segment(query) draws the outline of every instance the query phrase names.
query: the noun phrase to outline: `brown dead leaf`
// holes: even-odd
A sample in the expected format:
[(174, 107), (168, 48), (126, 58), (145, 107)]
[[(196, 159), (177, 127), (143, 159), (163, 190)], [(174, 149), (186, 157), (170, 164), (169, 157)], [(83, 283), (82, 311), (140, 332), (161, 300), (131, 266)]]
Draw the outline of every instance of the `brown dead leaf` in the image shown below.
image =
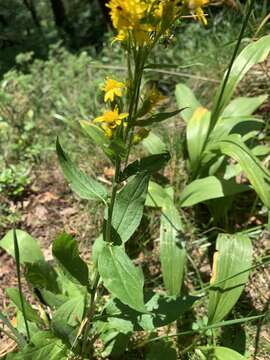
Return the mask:
[(105, 177), (109, 178), (109, 179), (113, 178), (115, 172), (113, 168), (111, 167), (105, 167), (103, 172)]
[(58, 198), (60, 197), (55, 194), (49, 191), (48, 191), (44, 193), (39, 195), (38, 197), (39, 203), (43, 204), (46, 203), (56, 200), (60, 199)]

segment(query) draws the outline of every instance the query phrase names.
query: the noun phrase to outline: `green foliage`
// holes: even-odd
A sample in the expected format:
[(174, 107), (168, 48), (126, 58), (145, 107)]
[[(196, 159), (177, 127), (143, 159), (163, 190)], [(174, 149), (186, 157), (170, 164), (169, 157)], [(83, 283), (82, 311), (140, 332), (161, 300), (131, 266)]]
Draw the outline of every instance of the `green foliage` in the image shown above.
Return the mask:
[(220, 234), (217, 240), (216, 248), (217, 252), (214, 257), (213, 270), (209, 300), (208, 312), (209, 322), (211, 324), (222, 321), (224, 318), (231, 310), (239, 298), (247, 281), (249, 276), (249, 272), (252, 262), (252, 245), (250, 239), (245, 235), (238, 234), (230, 235)]
[(87, 176), (73, 163), (71, 161), (67, 154), (65, 154), (58, 140), (57, 141), (56, 146), (59, 162), (65, 177), (69, 183), (72, 190), (82, 198), (89, 200), (101, 200), (106, 203), (107, 193), (105, 188), (99, 183), (93, 179)]
[(138, 267), (137, 269), (121, 247), (105, 244), (98, 258), (98, 267), (100, 275), (104, 283), (104, 286), (115, 296), (120, 299), (123, 303), (140, 312), (147, 312), (144, 304), (143, 293), (144, 280), (142, 271)]
[[(51, 46), (46, 61), (35, 59), (32, 51), (16, 57), (17, 68), (6, 74), (1, 84), (0, 130), (4, 135), (4, 141), (0, 140), (0, 146), (4, 151), (0, 188), (12, 198), (20, 198), (28, 184), (28, 176), (20, 176), (20, 165), (23, 161), (32, 162), (42, 158), (40, 149), (49, 147), (55, 143), (55, 129), (59, 132), (67, 125), (71, 130), (65, 143), (66, 153), (57, 139), (56, 149), (60, 167), (72, 190), (83, 200), (98, 201), (105, 207), (103, 225), (95, 234), (102, 232), (93, 245), (90, 258), (80, 255), (77, 240), (65, 233), (54, 239), (52, 247), (53, 261), (46, 261), (36, 241), (24, 231), (8, 232), (0, 242), (0, 246), (14, 257), (17, 263), (18, 289), (8, 289), (7, 293), (16, 308), (16, 329), (3, 313), (0, 317), (7, 327), (7, 334), (17, 342), (21, 352), (9, 354), (6, 359), (75, 359), (116, 358), (143, 357), (148, 360), (166, 358), (174, 360), (190, 351), (204, 359), (245, 359), (242, 355), (228, 348), (218, 346), (220, 333), (214, 329), (257, 319), (257, 317), (224, 320), (238, 300), (247, 281), (252, 264), (252, 247), (250, 239), (244, 234), (218, 234), (217, 239), (212, 278), (209, 285), (204, 283), (192, 258), (201, 251), (201, 247), (189, 255), (192, 241), (207, 247), (215, 241), (210, 222), (202, 221), (206, 240), (197, 238), (197, 219), (192, 210), (182, 208), (207, 204), (214, 218), (214, 230), (218, 229), (216, 220), (225, 215), (236, 195), (254, 189), (265, 206), (269, 209), (269, 172), (262, 162), (269, 154), (269, 147), (256, 135), (264, 130), (264, 121), (255, 113), (266, 99), (266, 95), (251, 97), (244, 96), (231, 100), (238, 83), (252, 66), (263, 61), (269, 52), (269, 35), (244, 48), (233, 65), (228, 78), (219, 87), (211, 111), (201, 106), (192, 91), (185, 84), (177, 84), (175, 93), (180, 110), (161, 112), (154, 106), (140, 118), (140, 110), (145, 102), (145, 94), (140, 90), (144, 71), (165, 69), (164, 80), (171, 65), (163, 66), (162, 62), (169, 56), (170, 50), (157, 53), (157, 64), (147, 65), (155, 53), (148, 57), (148, 49), (130, 42), (124, 50), (129, 53), (128, 77), (123, 95), (103, 106), (110, 110), (117, 106), (120, 112), (130, 112), (125, 121), (107, 119), (113, 133), (108, 138), (102, 126), (95, 126), (92, 121), (101, 105), (100, 79), (105, 71), (85, 52), (75, 55), (58, 45)], [(45, 20), (49, 22), (51, 34), (62, 39), (74, 49), (84, 41), (74, 34), (81, 28), (80, 35), (87, 36), (90, 25), (85, 21), (92, 17), (97, 2), (71, 0), (63, 4), (63, 24), (57, 23), (57, 15), (40, 13), (40, 24), (34, 24), (42, 34)], [(172, 167), (163, 171), (171, 157), (165, 135), (160, 137), (152, 132), (141, 142), (148, 154), (138, 153), (142, 150), (138, 144), (134, 153), (136, 127), (145, 126), (151, 128), (181, 113), (186, 125), (186, 143), (176, 144), (178, 148), (177, 156), (172, 156)], [(77, 165), (76, 155), (82, 143), (83, 167), (87, 162), (89, 153), (94, 153), (113, 168), (113, 180), (105, 180), (111, 188), (111, 193), (97, 180), (87, 175)], [(185, 158), (186, 149), (188, 184), (182, 190), (182, 180), (177, 179), (175, 188), (169, 185), (173, 171), (184, 171), (179, 165)], [(158, 275), (150, 278), (153, 269), (141, 257), (133, 261), (130, 247), (138, 249), (143, 258), (147, 252), (157, 262)], [(23, 271), (28, 284), (35, 296), (28, 299), (21, 284), (20, 271)], [(102, 60), (112, 67), (111, 50), (104, 51)], [(36, 2), (37, 9), (48, 9), (46, 0)], [(156, 240), (159, 254), (151, 253), (152, 239)], [(185, 51), (192, 45), (186, 40), (180, 58), (185, 58)], [(174, 124), (167, 122), (174, 130), (172, 143), (178, 139)], [(161, 86), (165, 93), (170, 88), (173, 80)], [(13, 149), (5, 148), (6, 141), (17, 143)], [(145, 221), (156, 223), (149, 229), (145, 229)], [(150, 75), (145, 76), (158, 81), (158, 72)], [(199, 26), (194, 25), (192, 35), (196, 38)], [(198, 276), (196, 280), (190, 270), (190, 263)], [(156, 225), (157, 215), (161, 218), (159, 232)], [(156, 42), (169, 41), (166, 34)], [(193, 281), (200, 284), (200, 289), (194, 290)], [(208, 318), (203, 315), (208, 301)], [(242, 172), (246, 175), (244, 181), (237, 176)], [(186, 335), (183, 348), (179, 338)], [(37, 141), (35, 134), (39, 133), (43, 140)], [(90, 144), (79, 137), (83, 133)], [(222, 232), (227, 227), (220, 220)], [(183, 23), (183, 33), (188, 31)], [(95, 173), (94, 164), (90, 172)], [(179, 57), (170, 57), (177, 61)]]
[[(44, 258), (39, 246), (36, 240), (32, 238), (29, 234), (24, 231), (20, 230), (16, 230), (20, 255), (20, 260), (22, 264), (27, 263), (33, 263), (44, 260)], [(4, 237), (0, 242), (0, 246), (6, 251), (14, 257), (15, 257), (14, 245), (13, 238), (13, 232), (11, 229)]]
[(144, 204), (145, 202), (147, 191), (150, 176), (147, 172), (143, 172), (137, 175), (129, 181), (125, 187), (116, 195), (116, 202), (114, 210), (112, 216), (112, 227), (115, 233), (113, 235), (114, 239), (113, 240), (117, 243), (120, 237), (121, 243), (125, 243), (133, 234), (136, 230), (139, 225), (143, 215)]
[(70, 235), (66, 234), (62, 234), (53, 242), (53, 246), (52, 251), (54, 256), (59, 262), (63, 267), (72, 277), (74, 279), (82, 285), (87, 287), (89, 284), (89, 276), (87, 264), (81, 259), (79, 255), (78, 246), (76, 240), (71, 237)]

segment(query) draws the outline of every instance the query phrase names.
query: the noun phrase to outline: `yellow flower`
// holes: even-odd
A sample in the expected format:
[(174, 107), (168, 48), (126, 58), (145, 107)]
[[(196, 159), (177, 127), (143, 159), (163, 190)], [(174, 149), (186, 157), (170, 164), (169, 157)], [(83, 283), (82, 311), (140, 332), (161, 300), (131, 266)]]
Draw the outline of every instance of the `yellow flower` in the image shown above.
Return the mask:
[(103, 87), (102, 88), (103, 91), (105, 92), (104, 99), (105, 102), (111, 101), (112, 103), (115, 99), (115, 97), (122, 97), (123, 95), (123, 89), (125, 86), (126, 85), (122, 82), (119, 82), (113, 79), (107, 78)]
[(148, 7), (146, 1), (136, 0), (110, 0), (107, 5), (111, 10), (110, 12), (113, 25), (118, 31), (125, 30), (133, 30), (140, 22), (144, 17), (146, 13)]
[(127, 118), (129, 114), (127, 113), (119, 113), (119, 111), (117, 107), (115, 107), (114, 110), (105, 111), (102, 116), (97, 117), (92, 121), (95, 123), (102, 123), (101, 126), (102, 128), (105, 132), (108, 137), (112, 137), (113, 133), (113, 129), (122, 124), (123, 119)]
[(194, 15), (196, 19), (202, 23), (203, 25), (207, 25), (207, 20), (205, 16), (205, 14), (202, 8), (204, 6), (208, 4), (209, 2), (209, 0), (187, 0), (187, 4), (189, 8)]
[(106, 6), (110, 8), (110, 13), (112, 21), (113, 27), (118, 30), (118, 35), (114, 38), (113, 42), (118, 41), (125, 41), (130, 33), (135, 41), (141, 46), (149, 41), (149, 35), (153, 30), (153, 26), (148, 23), (148, 17), (152, 11), (152, 7), (153, 1), (155, 2), (158, 0), (110, 0)]

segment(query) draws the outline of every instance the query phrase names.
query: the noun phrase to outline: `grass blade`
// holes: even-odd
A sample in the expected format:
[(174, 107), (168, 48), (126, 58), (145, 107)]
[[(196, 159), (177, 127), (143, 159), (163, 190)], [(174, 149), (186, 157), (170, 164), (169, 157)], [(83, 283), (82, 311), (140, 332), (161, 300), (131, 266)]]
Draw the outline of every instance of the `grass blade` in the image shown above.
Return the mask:
[(18, 289), (19, 291), (21, 304), (22, 312), (25, 324), (28, 340), (29, 342), (30, 340), (30, 333), (28, 324), (26, 316), (25, 308), (23, 298), (21, 282), (20, 263), (20, 256), (18, 242), (17, 238), (16, 231), (17, 230), (13, 229), (13, 233), (14, 249), (16, 264), (16, 269), (18, 281)]

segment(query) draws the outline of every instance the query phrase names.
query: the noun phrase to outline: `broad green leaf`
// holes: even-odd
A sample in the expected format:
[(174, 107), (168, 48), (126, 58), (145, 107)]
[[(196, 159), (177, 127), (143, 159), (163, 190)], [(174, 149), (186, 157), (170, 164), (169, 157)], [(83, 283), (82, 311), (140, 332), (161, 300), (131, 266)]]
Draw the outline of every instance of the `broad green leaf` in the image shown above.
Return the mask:
[(239, 97), (233, 100), (227, 105), (222, 114), (221, 117), (235, 117), (248, 116), (252, 114), (267, 100), (268, 96), (269, 95), (259, 95), (261, 96), (253, 97)]
[[(27, 263), (33, 263), (40, 260), (44, 260), (42, 252), (36, 240), (32, 238), (29, 234), (24, 231), (20, 230), (16, 230), (16, 233), (18, 244), (20, 256), (20, 260), (21, 264)], [(15, 258), (14, 245), (13, 234), (13, 230), (10, 230), (3, 238), (0, 242), (0, 246), (11, 255)]]
[(166, 205), (172, 201), (172, 198), (169, 192), (170, 192), (170, 187), (166, 188), (164, 188), (160, 185), (150, 180), (148, 188), (148, 192), (145, 205), (149, 207), (160, 208), (161, 208)]
[(100, 147), (103, 151), (109, 158), (109, 159), (114, 160), (115, 156), (115, 154), (112, 148), (110, 148), (110, 140), (105, 134), (103, 130), (99, 127), (88, 121), (80, 121), (80, 124), (85, 133), (96, 145)]
[(169, 295), (179, 295), (181, 290), (184, 275), (186, 259), (186, 251), (181, 240), (181, 236), (183, 229), (182, 223), (178, 211), (172, 201), (162, 207), (161, 223), (160, 228), (160, 251), (161, 269), (165, 287)]
[(212, 131), (209, 137), (208, 146), (206, 150), (211, 147), (213, 143), (232, 133), (236, 133), (242, 135), (249, 133), (254, 130), (259, 131), (262, 127), (264, 123), (262, 120), (251, 115), (246, 116), (240, 116), (220, 117), (216, 124), (215, 128)]
[(235, 135), (231, 135), (225, 138), (224, 138), (218, 143), (220, 147), (221, 152), (237, 161), (256, 192), (266, 207), (270, 208), (270, 189), (269, 185), (270, 179), (270, 174), (269, 172), (252, 153), (242, 140), (240, 136)]
[(104, 349), (102, 352), (102, 358), (118, 358), (125, 353), (125, 352), (128, 347), (128, 343), (130, 339), (131, 334), (126, 334), (120, 331), (110, 327), (111, 323), (105, 323), (101, 324), (101, 331), (99, 336), (99, 340), (103, 343)]
[(188, 122), (191, 118), (195, 110), (199, 107), (201, 107), (201, 105), (197, 99), (196, 98), (193, 92), (189, 87), (184, 84), (178, 84), (177, 83), (175, 92), (176, 100), (177, 104), (179, 108), (183, 108), (186, 107), (186, 109), (182, 111), (181, 115), (185, 122)]
[(121, 174), (121, 181), (123, 181), (129, 177), (135, 174), (143, 172), (147, 172), (150, 174), (157, 172), (163, 168), (167, 163), (170, 159), (170, 155), (167, 151), (166, 153), (158, 154), (151, 155), (140, 159), (135, 161), (127, 166), (123, 171)]
[(52, 329), (56, 336), (60, 337), (65, 343), (68, 339), (71, 344), (73, 340), (74, 328), (79, 326), (83, 318), (85, 311), (85, 297), (81, 295), (73, 298), (69, 300), (60, 306), (54, 313), (52, 319)]
[(229, 348), (219, 346), (219, 347), (212, 348), (208, 349), (202, 349), (203, 353), (209, 356), (210, 355), (212, 359), (213, 358), (217, 360), (246, 360), (248, 359), (237, 352)]
[(136, 230), (140, 223), (143, 215), (143, 211), (146, 197), (147, 191), (150, 175), (146, 173), (142, 173), (137, 175), (129, 181), (121, 191), (116, 195), (116, 199), (112, 217), (112, 226), (117, 235), (119, 235), (123, 243), (127, 241), (133, 234)]
[(72, 162), (68, 156), (63, 150), (58, 139), (57, 138), (56, 147), (57, 153), (60, 165), (63, 172), (64, 176), (69, 183), (71, 188), (77, 195), (83, 199), (92, 200), (100, 200), (106, 203), (107, 195), (108, 197), (107, 191), (104, 186), (84, 173)]
[(33, 287), (38, 289), (41, 290), (45, 289), (54, 293), (59, 293), (60, 291), (57, 281), (57, 274), (53, 267), (47, 262), (43, 260), (33, 263), (27, 263), (26, 265), (26, 269), (25, 276), (28, 282), (30, 282)]
[(256, 156), (266, 156), (270, 154), (270, 146), (268, 145), (258, 145), (251, 149), (253, 155)]
[(143, 146), (147, 149), (150, 154), (157, 154), (164, 153), (168, 152), (167, 148), (165, 144), (160, 138), (160, 137), (155, 134), (151, 132), (150, 132), (148, 136), (142, 141)]
[(123, 248), (107, 244), (103, 248), (98, 260), (98, 268), (105, 287), (110, 291), (112, 295), (120, 299), (123, 303), (140, 312), (146, 312), (143, 293), (144, 280), (142, 271), (134, 265), (125, 252)]
[(64, 233), (54, 240), (52, 250), (54, 256), (68, 273), (79, 283), (84, 286), (89, 286), (89, 277), (87, 264), (80, 258), (79, 254), (78, 245), (75, 239), (74, 239), (69, 235)]
[(172, 323), (182, 316), (185, 312), (190, 311), (195, 301), (199, 299), (198, 297), (190, 296), (186, 295), (177, 297), (173, 296), (168, 296), (156, 293), (150, 292), (146, 294), (145, 304), (148, 314), (142, 314), (132, 309), (118, 300), (116, 299), (111, 300), (107, 305), (106, 310), (107, 315), (109, 316), (108, 321), (112, 319), (123, 319), (133, 326), (135, 331), (154, 331), (158, 328), (168, 325)]
[(180, 196), (180, 201), (181, 207), (188, 207), (209, 200), (234, 195), (246, 191), (250, 189), (247, 185), (241, 184), (237, 184), (234, 179), (226, 180), (220, 179), (214, 176), (210, 176), (205, 178), (195, 180), (186, 186)]
[(34, 335), (31, 339), (31, 343), (25, 347), (23, 351), (11, 358), (13, 360), (49, 360), (47, 359), (54, 360), (66, 360), (68, 355), (67, 354), (67, 350), (61, 340), (55, 337), (48, 331), (40, 331)]
[(225, 73), (224, 78), (219, 87), (214, 100), (213, 111), (211, 121), (211, 128), (213, 128), (218, 118), (230, 101), (237, 86), (241, 80), (245, 75), (252, 67), (258, 63), (263, 62), (267, 57), (270, 51), (270, 35), (267, 35), (254, 42), (251, 43), (243, 49), (236, 59), (232, 67), (230, 75), (224, 92), (221, 101), (219, 100), (226, 74)]
[(165, 360), (163, 359), (170, 360), (177, 360), (177, 354), (172, 342), (167, 340), (160, 340), (149, 345), (148, 347), (148, 351), (146, 355), (146, 360)]
[(211, 281), (211, 287), (209, 295), (208, 316), (209, 320), (209, 324), (214, 324), (223, 320), (237, 302), (249, 277), (249, 272), (252, 262), (252, 245), (248, 236), (241, 234), (236, 234), (232, 235), (226, 234), (220, 234), (217, 239), (216, 249), (217, 251), (214, 256), (213, 269)]
[(160, 252), (161, 268), (165, 287), (167, 290), (169, 295), (178, 295), (181, 289), (185, 268), (186, 252), (180, 240), (183, 229), (181, 219), (173, 201), (173, 194), (171, 194), (171, 188), (164, 188), (153, 182), (149, 182), (148, 193), (146, 202), (146, 206), (161, 208), (162, 213), (161, 215), (160, 238)]
[(95, 240), (92, 247), (92, 253), (91, 260), (92, 260), (94, 265), (97, 266), (98, 260), (98, 258), (100, 254), (105, 243), (105, 241), (103, 239), (103, 234), (100, 234)]
[[(32, 321), (40, 324), (41, 320), (36, 310), (35, 311), (32, 307), (27, 301), (23, 295), (23, 302), (25, 313), (26, 318), (28, 321)], [(16, 288), (7, 288), (6, 291), (7, 296), (8, 296), (20, 311), (22, 311), (22, 305), (19, 290)]]
[(152, 125), (153, 124), (165, 121), (166, 120), (175, 116), (185, 109), (186, 108), (182, 108), (172, 112), (158, 113), (151, 116), (145, 119), (137, 119), (135, 123), (136, 126), (143, 126), (143, 127)]
[(186, 252), (181, 241), (181, 234), (183, 229), (181, 219), (173, 201), (173, 194), (171, 194), (171, 188), (164, 188), (153, 182), (149, 182), (148, 193), (146, 202), (146, 206), (161, 208), (162, 213), (161, 217), (160, 236), (160, 256), (162, 273), (165, 287), (167, 290), (169, 295), (178, 295), (181, 289), (184, 273), (186, 256)]
[[(17, 310), (16, 317), (16, 329), (27, 338), (28, 334), (28, 331), (26, 330), (25, 319), (21, 311)], [(28, 324), (28, 328), (30, 335), (31, 338), (33, 336), (40, 330), (38, 326), (39, 324), (34, 322), (28, 321), (27, 324)], [(44, 311), (42, 310), (38, 309), (40, 310), (38, 311)], [(46, 316), (44, 312), (44, 316)], [(42, 324), (43, 326), (45, 325), (43, 324)]]
[(189, 153), (190, 169), (192, 173), (196, 173), (198, 167), (200, 163), (202, 153), (204, 149), (207, 138), (210, 121), (211, 114), (206, 108), (202, 107), (198, 107), (193, 113), (191, 117), (187, 123), (186, 135), (188, 152)]

